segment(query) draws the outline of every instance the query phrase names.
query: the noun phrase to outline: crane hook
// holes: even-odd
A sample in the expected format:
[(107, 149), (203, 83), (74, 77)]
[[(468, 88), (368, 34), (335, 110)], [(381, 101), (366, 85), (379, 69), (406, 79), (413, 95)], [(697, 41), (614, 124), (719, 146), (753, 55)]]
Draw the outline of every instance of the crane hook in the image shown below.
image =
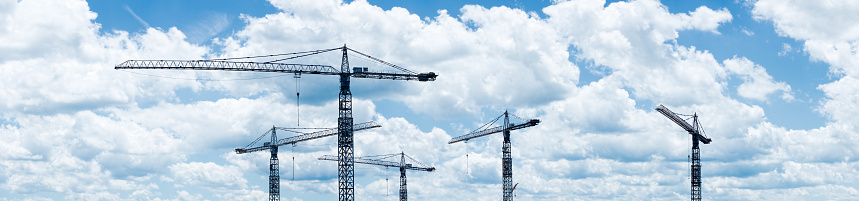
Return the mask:
[(296, 99), (297, 103), (296, 107), (297, 113), (297, 118), (296, 120), (297, 126), (300, 126), (300, 83), (301, 73), (296, 73), (295, 72), (294, 77), (296, 80)]

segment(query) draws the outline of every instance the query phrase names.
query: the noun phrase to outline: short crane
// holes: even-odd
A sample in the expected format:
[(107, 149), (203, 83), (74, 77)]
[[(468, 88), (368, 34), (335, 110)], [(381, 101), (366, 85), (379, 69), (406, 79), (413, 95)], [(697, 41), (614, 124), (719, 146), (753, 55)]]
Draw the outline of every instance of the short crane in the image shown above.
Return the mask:
[(693, 120), (693, 124), (690, 124), (673, 112), (661, 104), (656, 109), (656, 110), (681, 127), (689, 133), (692, 137), (692, 152), (691, 159), (692, 157), (691, 172), (691, 201), (701, 201), (701, 175), (700, 156), (699, 141), (705, 144), (709, 144), (712, 140), (705, 135), (698, 120), (697, 112), (692, 115)]
[[(208, 70), (266, 72), (301, 74), (315, 74), (339, 76), (340, 86), (338, 98), (338, 196), (340, 201), (354, 201), (354, 151), (352, 106), (351, 77), (393, 80), (435, 81), (438, 75), (434, 72), (424, 73), (418, 73), (376, 58), (349, 48), (345, 44), (341, 47), (319, 50), (269, 55), (228, 58), (201, 60), (129, 60), (115, 66), (115, 69), (161, 69), (184, 70)], [(291, 64), (283, 61), (329, 52), (341, 49), (342, 54), (340, 70), (331, 66), (323, 65)], [(349, 51), (397, 70), (397, 72), (378, 72), (370, 71), (366, 68), (357, 67), (351, 72), (348, 56)], [(251, 60), (267, 59), (273, 60), (260, 62)]]
[[(513, 195), (512, 193), (514, 188), (512, 180), (512, 156), (511, 151), (512, 151), (510, 139), (510, 131), (535, 126), (540, 123), (540, 119), (534, 119), (526, 120), (517, 116), (510, 114), (506, 111), (501, 115), (492, 121), (482, 126), (476, 130), (468, 134), (453, 138), (448, 142), (450, 144), (462, 141), (467, 141), (471, 139), (488, 135), (500, 132), (503, 132), (504, 139), (502, 149), (502, 171), (503, 193), (503, 201), (513, 201)], [(510, 123), (509, 117), (511, 115), (523, 121), (525, 123), (515, 124)], [(503, 116), (503, 125), (490, 128), (488, 128), (501, 118)]]
[[(391, 167), (399, 168), (400, 172), (400, 186), (399, 201), (407, 201), (406, 171), (407, 170), (411, 170), (431, 172), (436, 169), (433, 167), (429, 167), (419, 162), (413, 158), (401, 152), (397, 154), (391, 154), (372, 156), (359, 157), (355, 158), (355, 163), (358, 163)], [(338, 159), (334, 156), (330, 155), (326, 155), (319, 158), (319, 160), (328, 160), (335, 161)], [(397, 162), (383, 160), (397, 156), (400, 156), (400, 160)], [(407, 157), (412, 163), (407, 163)]]
[[(245, 147), (235, 149), (236, 154), (242, 154), (266, 150), (270, 150), (271, 154), (270, 163), (269, 190), (269, 201), (275, 201), (280, 200), (279, 187), (280, 178), (279, 177), (279, 161), (277, 156), (278, 152), (278, 147), (285, 145), (316, 139), (331, 136), (337, 134), (337, 128), (331, 128), (324, 130), (286, 138), (277, 140), (276, 130), (296, 132), (292, 130), (301, 128), (291, 128), (275, 127), (273, 126), (270, 130)], [(358, 131), (380, 127), (380, 125), (371, 121), (354, 125), (354, 131)], [(270, 133), (271, 141), (267, 142), (260, 146), (252, 147), (269, 133)]]

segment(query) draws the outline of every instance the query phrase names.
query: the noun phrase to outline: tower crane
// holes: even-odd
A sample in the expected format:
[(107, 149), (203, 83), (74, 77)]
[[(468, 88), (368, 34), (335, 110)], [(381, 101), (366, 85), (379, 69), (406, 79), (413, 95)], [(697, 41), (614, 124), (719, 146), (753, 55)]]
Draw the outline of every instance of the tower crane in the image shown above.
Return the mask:
[[(512, 180), (512, 151), (510, 139), (510, 131), (535, 126), (540, 123), (540, 119), (534, 119), (526, 120), (517, 116), (510, 114), (506, 111), (501, 115), (492, 121), (482, 126), (476, 130), (468, 134), (452, 138), (449, 142), (450, 144), (462, 141), (467, 141), (471, 139), (488, 135), (500, 132), (502, 132), (504, 137), (502, 149), (502, 165), (503, 201), (512, 201), (513, 197), (512, 193), (514, 188)], [(509, 117), (511, 115), (523, 121), (525, 123), (515, 124), (510, 123)], [(490, 128), (487, 128), (492, 125), (502, 117), (503, 117), (503, 125)]]
[(691, 172), (691, 201), (701, 201), (701, 175), (700, 156), (699, 141), (705, 144), (709, 144), (712, 140), (705, 135), (698, 120), (697, 112), (692, 115), (693, 120), (693, 124), (690, 124), (673, 112), (661, 104), (655, 109), (688, 132), (692, 137), (692, 152), (691, 159), (692, 157)]
[[(399, 168), (400, 172), (400, 182), (399, 201), (407, 201), (406, 170), (411, 170), (431, 172), (436, 168), (427, 166), (419, 162), (413, 158), (401, 152), (397, 154), (391, 154), (372, 156), (359, 157), (355, 158), (355, 163), (358, 163), (391, 167)], [(334, 156), (330, 155), (325, 155), (321, 157), (320, 156), (319, 160), (328, 160), (335, 161), (338, 159)], [(395, 162), (396, 161), (388, 161), (383, 159), (392, 158), (396, 156), (400, 156), (400, 160)], [(411, 162), (411, 163), (406, 162), (407, 157)]]
[[(354, 201), (354, 153), (352, 105), (352, 97), (350, 82), (351, 78), (365, 78), (395, 80), (435, 81), (437, 76), (434, 72), (424, 73), (417, 73), (412, 71), (349, 48), (345, 44), (341, 47), (319, 50), (269, 55), (229, 58), (201, 60), (129, 60), (116, 65), (114, 69), (160, 69), (183, 70), (208, 70), (231, 71), (269, 72), (282, 73), (331, 75), (339, 76), (340, 86), (338, 98), (338, 196), (340, 201)], [(284, 61), (329, 52), (337, 50), (342, 51), (341, 65), (339, 70), (331, 66), (323, 65), (291, 64), (282, 62)], [(362, 67), (357, 67), (350, 71), (348, 52), (354, 53), (397, 70), (397, 72), (374, 72)], [(267, 59), (273, 59), (268, 61), (252, 61), (251, 60)]]
[[(269, 201), (275, 201), (280, 200), (279, 187), (280, 178), (279, 177), (279, 172), (278, 147), (289, 144), (294, 144), (300, 142), (331, 136), (337, 134), (337, 129), (333, 128), (291, 137), (281, 139), (277, 139), (276, 131), (278, 130), (295, 132), (293, 128), (273, 127), (270, 130), (245, 147), (235, 149), (236, 154), (242, 154), (260, 151), (269, 150), (271, 154), (270, 163), (269, 190)], [(354, 125), (354, 131), (358, 131), (380, 127), (376, 122), (371, 121)], [(271, 141), (267, 142), (260, 146), (251, 147), (270, 133)]]

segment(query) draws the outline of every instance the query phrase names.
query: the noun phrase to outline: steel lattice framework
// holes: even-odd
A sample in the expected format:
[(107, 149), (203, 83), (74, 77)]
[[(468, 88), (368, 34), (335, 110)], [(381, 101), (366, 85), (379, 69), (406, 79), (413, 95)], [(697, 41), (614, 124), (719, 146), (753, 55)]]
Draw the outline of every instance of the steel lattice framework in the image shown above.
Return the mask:
[[(501, 132), (503, 133), (502, 156), (502, 179), (503, 195), (502, 197), (504, 201), (512, 201), (514, 197), (512, 193), (514, 188), (512, 178), (512, 148), (510, 140), (510, 131), (535, 126), (540, 123), (539, 119), (526, 120), (521, 118), (518, 118), (525, 123), (515, 124), (510, 123), (509, 116), (513, 115), (505, 111), (502, 115), (474, 131), (468, 134), (452, 138), (449, 142), (449, 144), (463, 141), (467, 141), (471, 139)], [(489, 127), (502, 117), (503, 117), (503, 125), (495, 127), (484, 129), (483, 128)]]
[[(357, 163), (399, 168), (400, 172), (400, 178), (399, 201), (407, 201), (407, 185), (406, 170), (410, 170), (431, 172), (435, 170), (435, 168), (424, 165), (413, 158), (401, 152), (397, 154), (391, 154), (361, 157), (355, 158), (354, 162)], [(326, 155), (319, 158), (319, 160), (328, 160), (335, 161), (338, 159), (334, 156)], [(396, 156), (400, 156), (400, 161), (390, 161), (384, 159), (386, 159), (395, 157)]]
[[(270, 164), (269, 189), (269, 200), (272, 201), (280, 200), (279, 186), (280, 182), (279, 175), (279, 163), (277, 155), (279, 147), (290, 144), (294, 144), (305, 141), (327, 137), (337, 134), (337, 128), (332, 128), (319, 131), (281, 139), (277, 140), (276, 133), (277, 130), (301, 133), (295, 130), (304, 128), (293, 128), (275, 127), (273, 126), (270, 130), (245, 147), (235, 149), (236, 154), (242, 154), (259, 151), (270, 150), (271, 155)], [(381, 126), (375, 122), (370, 121), (370, 122), (361, 123), (355, 125), (355, 131), (359, 131), (379, 127)], [(271, 141), (259, 146), (253, 146), (268, 134), (271, 134)]]
[(663, 105), (659, 105), (656, 110), (681, 127), (685, 130), (692, 136), (691, 173), (691, 201), (699, 201), (702, 199), (701, 194), (701, 173), (700, 156), (699, 141), (705, 144), (709, 144), (712, 140), (705, 135), (698, 120), (697, 114), (692, 114), (693, 122), (691, 125), (683, 119)]
[[(339, 48), (270, 55), (204, 60), (129, 60), (115, 66), (115, 69), (161, 69), (184, 70), (246, 71), (303, 74), (340, 75), (339, 103), (338, 126), (338, 176), (339, 200), (344, 201), (354, 200), (354, 152), (352, 108), (352, 96), (350, 88), (350, 77), (397, 80), (434, 81), (438, 75), (432, 72), (426, 73), (417, 73), (349, 48), (345, 45)], [(342, 55), (341, 65), (339, 71), (331, 66), (321, 65), (291, 64), (283, 63), (282, 61), (328, 52), (341, 49)], [(347, 55), (350, 51), (400, 71), (399, 73), (371, 72), (364, 70), (360, 72), (351, 72)], [(265, 62), (243, 61), (238, 60), (284, 57), (288, 58), (277, 59)]]

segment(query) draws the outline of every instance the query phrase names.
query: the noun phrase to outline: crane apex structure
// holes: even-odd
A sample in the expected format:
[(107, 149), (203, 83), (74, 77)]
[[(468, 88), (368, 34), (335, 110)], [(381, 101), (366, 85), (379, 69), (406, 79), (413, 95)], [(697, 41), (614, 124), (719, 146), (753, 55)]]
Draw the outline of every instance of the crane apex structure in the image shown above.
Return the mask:
[(661, 104), (655, 109), (688, 132), (692, 136), (691, 173), (691, 201), (701, 201), (701, 175), (700, 154), (699, 141), (705, 144), (709, 144), (712, 140), (705, 135), (698, 120), (697, 112), (692, 115), (693, 120), (693, 124), (690, 124), (673, 112)]
[[(517, 116), (510, 114), (506, 111), (501, 115), (492, 121), (482, 126), (476, 130), (468, 134), (452, 138), (448, 143), (451, 144), (472, 139), (500, 132), (502, 132), (504, 139), (502, 147), (502, 177), (503, 195), (502, 197), (504, 201), (513, 201), (513, 190), (514, 188), (512, 178), (512, 146), (510, 140), (510, 131), (535, 126), (541, 122), (539, 119), (534, 119), (526, 120)], [(525, 123), (514, 124), (510, 123), (509, 116), (513, 115)], [(503, 125), (490, 128), (489, 127), (503, 117)]]
[[(400, 172), (400, 182), (399, 201), (407, 201), (406, 170), (410, 170), (432, 172), (436, 168), (427, 166), (419, 162), (413, 158), (401, 152), (397, 154), (390, 154), (373, 156), (357, 157), (354, 162), (357, 163), (399, 168)], [(325, 155), (321, 157), (320, 156), (319, 160), (328, 160), (335, 161), (338, 159), (334, 156), (330, 155)], [(393, 156), (400, 156), (400, 160), (398, 162), (392, 161), (387, 161), (383, 159), (395, 157)], [(407, 163), (406, 158), (410, 159), (411, 163)]]
[[(340, 87), (338, 98), (338, 196), (340, 201), (354, 201), (354, 152), (352, 108), (352, 96), (350, 86), (350, 77), (394, 80), (435, 81), (438, 75), (434, 72), (424, 73), (417, 73), (352, 49), (347, 48), (345, 43), (342, 47), (318, 50), (279, 54), (243, 57), (201, 60), (129, 60), (115, 66), (115, 69), (157, 69), (239, 71), (286, 73), (299, 74), (339, 75)], [(291, 64), (283, 63), (283, 61), (329, 52), (341, 49), (342, 54), (340, 70), (331, 66), (321, 65)], [(356, 67), (355, 72), (350, 71), (348, 52), (354, 53), (397, 70), (400, 72), (373, 72), (361, 67)], [(287, 57), (263, 62), (247, 60), (258, 60), (268, 58), (278, 58)]]
[[(284, 145), (293, 144), (300, 142), (331, 136), (337, 133), (337, 128), (332, 128), (319, 131), (277, 140), (276, 132), (277, 130), (297, 132), (293, 130), (298, 128), (292, 128), (274, 127), (245, 147), (235, 149), (236, 154), (242, 154), (266, 150), (270, 150), (271, 155), (270, 162), (269, 191), (269, 201), (276, 201), (280, 200), (279, 189), (279, 161), (277, 156), (279, 147)], [(362, 123), (354, 125), (355, 131), (359, 131), (368, 129), (382, 127), (375, 122), (371, 121), (369, 122)], [(271, 135), (271, 142), (266, 142), (260, 146), (252, 147), (254, 144), (270, 133)]]

